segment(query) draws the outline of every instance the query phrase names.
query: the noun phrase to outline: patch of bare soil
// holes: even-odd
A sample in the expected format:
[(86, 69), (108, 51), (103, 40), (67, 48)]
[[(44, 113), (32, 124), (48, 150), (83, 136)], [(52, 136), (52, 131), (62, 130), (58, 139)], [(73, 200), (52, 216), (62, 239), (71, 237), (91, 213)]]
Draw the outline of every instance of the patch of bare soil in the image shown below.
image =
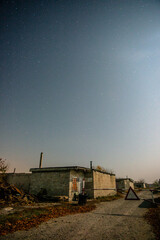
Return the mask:
[[(26, 240), (30, 239), (35, 240), (46, 240), (50, 239), (55, 240), (108, 240), (154, 240), (156, 239), (152, 231), (150, 226), (143, 217), (147, 210), (143, 205), (142, 207), (143, 200), (124, 200), (123, 198), (113, 201), (102, 202), (98, 203), (96, 208), (89, 212), (83, 213), (64, 215), (56, 218), (52, 218), (48, 221), (46, 221), (35, 227), (28, 230), (21, 231), (17, 231), (11, 234), (1, 236), (0, 240)], [(150, 199), (150, 193), (141, 192), (137, 194), (141, 198)], [(50, 214), (56, 214), (54, 211)], [(63, 209), (60, 208), (63, 213)]]
[[(51, 218), (55, 218), (66, 215), (80, 213), (88, 212), (94, 209), (95, 209), (95, 203), (105, 202), (108, 201), (112, 201), (120, 198), (124, 195), (118, 194), (114, 196), (100, 197), (96, 199), (93, 199), (87, 202), (88, 203), (84, 206), (78, 206), (78, 202), (73, 202), (73, 204), (65, 203), (66, 202), (52, 203), (33, 203), (32, 201), (32, 206), (17, 206), (18, 203), (25, 203), (22, 198), (21, 196), (23, 192), (13, 186), (9, 185), (8, 186), (10, 190), (10, 191), (7, 190), (9, 192), (12, 191), (14, 193), (19, 193), (18, 197), (14, 198), (14, 200), (18, 199), (17, 200), (17, 204), (12, 205), (12, 207), (6, 207), (0, 210), (0, 235), (6, 235), (6, 234), (14, 232), (18, 230), (27, 230), (33, 227), (37, 226), (43, 222), (50, 220)], [(11, 200), (14, 197), (10, 197)], [(4, 189), (6, 190), (6, 186)], [(8, 196), (8, 194), (5, 195)], [(16, 203), (15, 201), (13, 202)]]
[(90, 211), (94, 209), (95, 209), (95, 205), (91, 204), (90, 204), (83, 206), (74, 206), (69, 204), (65, 204), (61, 206), (55, 206), (43, 208), (30, 208), (24, 209), (21, 211), (17, 211), (13, 213), (6, 215), (0, 215), (0, 235), (5, 235), (9, 233), (12, 233), (19, 230), (27, 230), (51, 219), (52, 218), (58, 218), (58, 217), (70, 214), (82, 213)]
[[(144, 215), (146, 216), (144, 216), (147, 221), (152, 227), (153, 231), (155, 234), (157, 240), (159, 240), (160, 238), (160, 207), (158, 204), (157, 208), (153, 208), (149, 209), (147, 213)], [(155, 202), (159, 204), (160, 204), (160, 197), (159, 197), (155, 199)]]

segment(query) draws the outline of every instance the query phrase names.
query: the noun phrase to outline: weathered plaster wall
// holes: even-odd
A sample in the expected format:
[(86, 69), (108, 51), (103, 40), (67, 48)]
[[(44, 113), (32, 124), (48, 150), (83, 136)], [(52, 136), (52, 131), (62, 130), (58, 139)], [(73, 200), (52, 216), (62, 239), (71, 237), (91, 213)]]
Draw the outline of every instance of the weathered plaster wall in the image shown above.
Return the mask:
[(134, 183), (128, 179), (123, 179), (121, 180), (117, 179), (116, 184), (117, 189), (128, 190), (131, 186), (134, 190)]
[(124, 180), (119, 181), (121, 180), (116, 180), (116, 188), (119, 189), (125, 189), (125, 184)]
[(69, 171), (59, 171), (55, 172), (42, 172), (32, 173), (30, 188), (30, 193), (33, 194), (37, 195), (40, 191), (42, 189), (46, 189), (47, 191), (47, 196), (52, 196), (50, 197), (57, 196), (68, 196), (69, 190), (69, 180), (70, 176)]
[(89, 199), (90, 198), (94, 198), (93, 183), (93, 172), (91, 171), (89, 171), (85, 173), (85, 191), (87, 194)]
[[(47, 193), (47, 196), (53, 197), (54, 196), (68, 196), (70, 201), (73, 199), (74, 193), (78, 194), (82, 192), (82, 183), (85, 178), (85, 191), (89, 198), (95, 198), (99, 196), (103, 196), (112, 195), (117, 192), (113, 190), (104, 190), (104, 188), (116, 188), (115, 183), (115, 176), (93, 170), (85, 170), (87, 171), (79, 170), (67, 170), (42, 172), (35, 172), (31, 174), (19, 173), (11, 174), (7, 174), (7, 181), (11, 184), (13, 184), (19, 188), (29, 193), (37, 195), (42, 189), (46, 189)], [(76, 191), (73, 188), (73, 179), (76, 179), (77, 186)], [(99, 190), (93, 190), (97, 188)]]
[(131, 186), (133, 190), (134, 188), (134, 183), (127, 179), (126, 181), (125, 179), (125, 189), (129, 189)]
[(29, 192), (30, 187), (31, 175), (33, 174), (27, 173), (7, 173), (6, 175), (7, 181), (9, 184), (13, 184), (14, 185), (18, 188), (24, 190), (25, 192)]
[[(115, 175), (111, 175), (106, 173), (104, 173), (97, 171), (93, 171), (93, 177), (94, 193), (94, 198), (104, 196), (110, 195), (114, 195), (116, 194), (116, 190), (103, 190), (108, 188), (115, 189), (116, 189), (116, 184)], [(99, 190), (96, 190), (97, 189)]]
[(144, 183), (140, 183), (136, 182), (138, 183), (134, 183), (134, 187), (137, 188), (146, 188), (146, 184)]
[[(72, 200), (74, 196), (75, 193), (78, 194), (82, 192), (82, 184), (84, 177), (84, 172), (80, 170), (70, 170), (70, 174), (69, 189), (69, 200)], [(74, 188), (73, 187), (74, 182), (73, 184), (74, 179), (76, 179), (77, 189), (77, 190), (76, 192)]]

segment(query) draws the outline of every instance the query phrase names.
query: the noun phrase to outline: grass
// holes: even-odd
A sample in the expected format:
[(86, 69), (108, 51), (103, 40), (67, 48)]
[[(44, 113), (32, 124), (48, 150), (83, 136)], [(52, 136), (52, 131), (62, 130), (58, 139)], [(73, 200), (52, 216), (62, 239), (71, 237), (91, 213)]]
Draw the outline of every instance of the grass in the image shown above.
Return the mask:
[(93, 201), (98, 203), (99, 202), (104, 202), (116, 200), (120, 198), (124, 197), (124, 195), (120, 193), (116, 193), (118, 194), (112, 196), (108, 196), (98, 197), (94, 200)]
[(63, 203), (61, 205), (49, 207), (44, 207), (32, 208), (32, 207), (25, 209), (25, 208), (20, 211), (15, 212), (11, 214), (4, 215), (0, 215), (0, 235), (5, 235), (9, 233), (12, 233), (19, 230), (27, 230), (33, 227), (35, 227), (39, 225), (43, 222), (50, 220), (51, 218), (55, 218), (66, 215), (79, 213), (83, 213), (91, 211), (96, 208), (96, 203), (110, 201), (118, 199), (122, 197), (122, 194), (118, 194), (114, 196), (99, 197), (96, 199), (89, 201), (88, 201), (86, 205), (80, 206), (75, 204)]
[(23, 220), (25, 218), (32, 218), (33, 216), (37, 216), (37, 217), (42, 214), (46, 214), (48, 211), (47, 209), (43, 208), (44, 209), (40, 208), (36, 208), (38, 209), (25, 209), (22, 211), (20, 211), (13, 213), (5, 215), (0, 215), (0, 225), (4, 225), (7, 221), (8, 222), (12, 224), (14, 224), (19, 220)]
[(69, 204), (68, 205), (67, 203), (60, 206), (49, 207), (45, 208), (40, 208), (36, 209), (34, 208), (24, 209), (23, 211), (10, 214), (6, 215), (0, 215), (0, 235), (5, 235), (9, 233), (12, 233), (19, 230), (27, 230), (33, 227), (37, 226), (43, 222), (50, 220), (51, 218), (55, 218), (66, 215), (71, 214), (82, 213), (91, 211), (96, 208), (94, 204), (88, 204), (84, 206), (77, 206)]

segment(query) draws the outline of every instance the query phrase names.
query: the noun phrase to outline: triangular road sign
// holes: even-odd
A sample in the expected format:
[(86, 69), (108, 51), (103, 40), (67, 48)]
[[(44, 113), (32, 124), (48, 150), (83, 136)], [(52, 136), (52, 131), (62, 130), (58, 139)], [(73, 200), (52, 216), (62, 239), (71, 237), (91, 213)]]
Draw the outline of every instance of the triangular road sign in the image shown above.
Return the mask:
[(140, 199), (132, 188), (130, 187), (125, 198), (125, 200), (140, 200)]

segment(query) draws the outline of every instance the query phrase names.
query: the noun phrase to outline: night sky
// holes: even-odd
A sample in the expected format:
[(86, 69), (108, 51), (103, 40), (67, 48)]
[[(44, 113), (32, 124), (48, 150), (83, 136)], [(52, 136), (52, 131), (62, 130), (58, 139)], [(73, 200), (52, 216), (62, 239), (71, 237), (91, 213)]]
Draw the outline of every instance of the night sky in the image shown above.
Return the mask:
[(43, 167), (66, 166), (75, 165), (89, 167), (89, 162), (93, 161), (94, 166), (100, 165), (105, 168), (113, 170), (118, 177), (130, 177), (136, 180), (143, 178), (149, 182), (160, 178), (160, 68), (160, 1), (150, 0), (67, 0), (11, 1), (1, 1), (0, 8), (0, 118), (0, 157), (8, 160), (10, 173), (15, 167), (17, 172), (28, 172), (31, 167), (38, 167), (40, 152), (44, 152)]

